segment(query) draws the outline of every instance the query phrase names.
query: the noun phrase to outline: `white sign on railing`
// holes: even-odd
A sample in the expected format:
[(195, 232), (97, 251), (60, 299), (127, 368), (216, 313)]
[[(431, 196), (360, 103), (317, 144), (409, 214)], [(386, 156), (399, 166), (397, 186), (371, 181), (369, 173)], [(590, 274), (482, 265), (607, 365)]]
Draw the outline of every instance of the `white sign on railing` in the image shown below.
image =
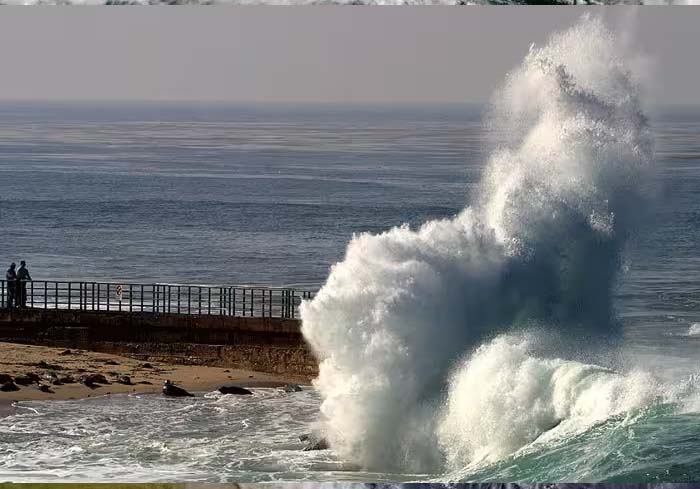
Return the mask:
[(116, 297), (119, 302), (122, 302), (123, 294), (123, 288), (121, 285), (117, 285), (116, 288)]

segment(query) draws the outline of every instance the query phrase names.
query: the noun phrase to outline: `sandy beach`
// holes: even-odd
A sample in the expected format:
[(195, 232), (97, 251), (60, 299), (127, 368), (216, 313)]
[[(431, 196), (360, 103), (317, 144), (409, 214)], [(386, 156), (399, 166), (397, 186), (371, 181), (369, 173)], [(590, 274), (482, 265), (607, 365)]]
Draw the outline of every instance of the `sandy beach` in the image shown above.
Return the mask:
[[(265, 373), (235, 369), (200, 366), (173, 365), (160, 362), (145, 362), (128, 357), (88, 351), (0, 342), (0, 378), (4, 374), (12, 377), (19, 390), (13, 391), (0, 391), (0, 414), (7, 410), (13, 402), (27, 400), (58, 400), (77, 399), (121, 393), (160, 393), (165, 380), (170, 380), (193, 394), (210, 392), (223, 385), (238, 385), (248, 387), (278, 387), (291, 383), (308, 384), (310, 379), (283, 377)], [(103, 375), (107, 383), (85, 381), (87, 376)], [(27, 385), (21, 385), (17, 380), (28, 377), (34, 380)], [(124, 383), (126, 375), (131, 384)]]

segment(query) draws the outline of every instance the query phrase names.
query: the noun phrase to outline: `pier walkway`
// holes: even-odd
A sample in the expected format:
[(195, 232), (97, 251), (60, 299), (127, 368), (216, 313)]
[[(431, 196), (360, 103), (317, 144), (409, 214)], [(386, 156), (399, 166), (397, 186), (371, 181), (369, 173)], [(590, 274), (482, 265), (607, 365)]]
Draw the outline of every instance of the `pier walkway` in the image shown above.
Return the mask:
[[(15, 304), (20, 303), (20, 289), (26, 289), (26, 308), (32, 309), (122, 312), (189, 315), (201, 315), (294, 319), (299, 317), (298, 308), (302, 300), (313, 298), (314, 291), (294, 288), (235, 285), (204, 285), (182, 284), (93, 282), (89, 281), (48, 281), (37, 280), (24, 283), (15, 282)], [(7, 309), (10, 289), (6, 280), (1, 280), (0, 285), (0, 308)]]

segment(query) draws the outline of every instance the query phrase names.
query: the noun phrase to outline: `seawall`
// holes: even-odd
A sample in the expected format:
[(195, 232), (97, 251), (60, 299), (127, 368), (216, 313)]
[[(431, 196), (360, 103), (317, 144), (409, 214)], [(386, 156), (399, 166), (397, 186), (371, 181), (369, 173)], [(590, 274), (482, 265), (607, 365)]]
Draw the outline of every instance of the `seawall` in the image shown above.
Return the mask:
[(200, 316), (169, 314), (41, 309), (14, 310), (0, 309), (0, 341), (81, 349), (124, 355), (149, 360), (191, 365), (204, 365), (245, 369), (310, 378), (317, 374), (317, 364), (301, 333), (299, 320), (267, 317), (242, 317), (207, 315)]

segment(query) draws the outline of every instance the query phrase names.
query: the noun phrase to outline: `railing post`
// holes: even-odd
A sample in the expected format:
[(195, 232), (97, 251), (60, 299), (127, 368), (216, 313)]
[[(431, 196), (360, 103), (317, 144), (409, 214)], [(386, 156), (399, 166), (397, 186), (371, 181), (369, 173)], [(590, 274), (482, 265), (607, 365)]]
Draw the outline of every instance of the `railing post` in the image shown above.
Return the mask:
[(283, 288), (282, 295), (282, 311), (281, 316), (282, 318), (286, 317), (287, 311), (287, 290)]

